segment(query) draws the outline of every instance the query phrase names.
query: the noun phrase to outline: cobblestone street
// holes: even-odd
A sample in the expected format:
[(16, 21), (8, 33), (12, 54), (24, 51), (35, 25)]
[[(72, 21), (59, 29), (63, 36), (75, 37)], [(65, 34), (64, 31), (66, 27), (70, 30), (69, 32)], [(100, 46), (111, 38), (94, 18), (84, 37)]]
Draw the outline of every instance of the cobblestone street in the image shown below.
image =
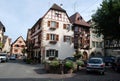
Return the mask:
[(43, 68), (43, 65), (37, 64), (32, 65), (28, 64), (26, 64), (23, 62), (19, 60), (17, 61), (10, 61), (6, 63), (1, 63), (0, 66), (0, 81), (120, 81), (119, 77), (120, 75), (120, 74), (115, 72), (112, 70), (107, 69), (105, 73), (105, 75), (100, 75), (96, 73), (93, 73), (87, 74), (84, 69), (76, 73), (70, 74), (54, 74), (46, 73)]

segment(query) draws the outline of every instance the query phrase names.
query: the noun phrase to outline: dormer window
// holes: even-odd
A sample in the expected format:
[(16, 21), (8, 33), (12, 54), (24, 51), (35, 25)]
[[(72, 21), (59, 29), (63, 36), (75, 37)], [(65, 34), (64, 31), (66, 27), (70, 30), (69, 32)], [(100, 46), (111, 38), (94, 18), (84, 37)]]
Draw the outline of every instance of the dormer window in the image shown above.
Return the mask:
[(77, 18), (78, 21), (83, 19), (81, 16)]

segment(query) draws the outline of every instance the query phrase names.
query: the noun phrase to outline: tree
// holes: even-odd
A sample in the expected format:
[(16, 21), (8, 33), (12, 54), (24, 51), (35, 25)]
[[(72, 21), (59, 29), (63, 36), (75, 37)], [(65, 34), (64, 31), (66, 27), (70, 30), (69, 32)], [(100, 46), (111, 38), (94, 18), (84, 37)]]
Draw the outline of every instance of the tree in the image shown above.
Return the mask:
[(24, 47), (22, 50), (23, 55), (25, 55), (25, 54), (27, 51)]
[(119, 18), (120, 14), (120, 0), (103, 0), (103, 1), (100, 8), (99, 7), (95, 14), (93, 14), (92, 19), (95, 23), (94, 29), (95, 28), (97, 33), (99, 34), (103, 34), (104, 35), (104, 39), (109, 39), (107, 38), (114, 39), (120, 39), (120, 32), (119, 34), (120, 30)]

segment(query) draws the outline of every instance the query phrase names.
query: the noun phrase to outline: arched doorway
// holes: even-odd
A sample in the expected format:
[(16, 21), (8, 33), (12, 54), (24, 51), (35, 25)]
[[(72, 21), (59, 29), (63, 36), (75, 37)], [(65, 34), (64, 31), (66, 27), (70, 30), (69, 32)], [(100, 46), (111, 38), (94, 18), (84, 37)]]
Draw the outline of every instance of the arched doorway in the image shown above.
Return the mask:
[(90, 57), (95, 57), (95, 53), (93, 51), (90, 55)]
[(88, 55), (86, 51), (84, 51), (83, 54), (82, 58), (84, 59), (82, 60), (87, 60), (88, 59)]

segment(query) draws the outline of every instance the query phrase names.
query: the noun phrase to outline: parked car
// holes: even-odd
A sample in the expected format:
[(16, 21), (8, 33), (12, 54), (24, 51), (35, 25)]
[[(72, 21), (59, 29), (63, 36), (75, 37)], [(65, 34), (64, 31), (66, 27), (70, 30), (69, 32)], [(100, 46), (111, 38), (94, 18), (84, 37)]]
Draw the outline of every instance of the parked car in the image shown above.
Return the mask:
[(7, 53), (0, 53), (0, 58), (1, 62), (7, 62), (8, 60)]
[(97, 57), (94, 57), (90, 58), (87, 62), (87, 64), (86, 69), (87, 73), (93, 71), (98, 72), (103, 75), (104, 75), (105, 69), (105, 65), (102, 58)]
[(64, 60), (64, 61), (69, 60), (73, 61), (74, 62), (77, 60), (73, 57), (66, 57)]
[(113, 64), (115, 60), (115, 57), (113, 56), (107, 56), (103, 58), (104, 60), (105, 65), (108, 66), (109, 66)]
[(120, 56), (118, 57), (116, 57), (115, 61), (112, 66), (115, 71), (120, 72)]
[(12, 60), (16, 60), (16, 56), (15, 55), (11, 55), (9, 59)]

